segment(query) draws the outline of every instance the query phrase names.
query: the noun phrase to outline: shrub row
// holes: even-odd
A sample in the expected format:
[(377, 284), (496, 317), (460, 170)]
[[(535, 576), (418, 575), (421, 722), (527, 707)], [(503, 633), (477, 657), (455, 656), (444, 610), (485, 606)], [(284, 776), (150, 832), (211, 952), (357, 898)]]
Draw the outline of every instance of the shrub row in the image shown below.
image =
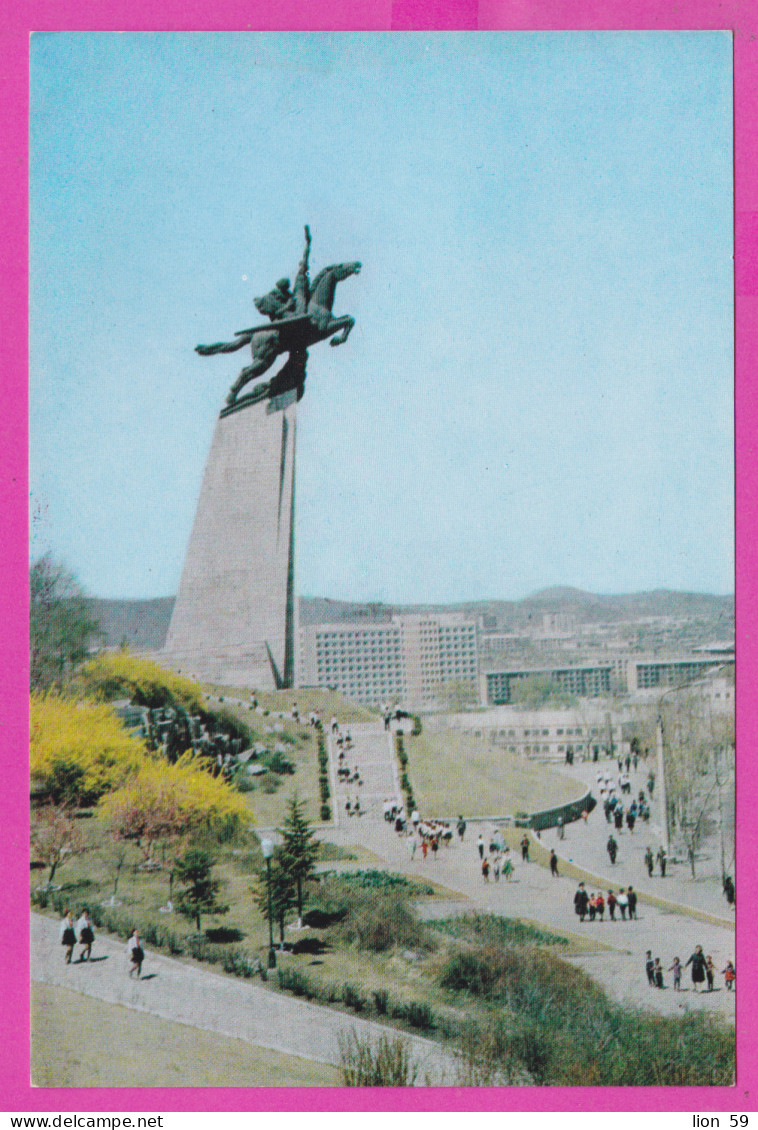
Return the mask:
[(399, 732), (395, 734), (395, 746), (397, 758), (401, 769), (401, 777), (400, 782), (405, 799), (406, 810), (409, 816), (416, 807), (412, 786), (407, 772), (408, 758), (405, 748), (403, 734)]
[(319, 730), (317, 736), (317, 745), (319, 769), (319, 785), (321, 801), (320, 815), (323, 822), (331, 821), (331, 810), (329, 804), (330, 795), (328, 764), (328, 756), (325, 737), (322, 730)]
[(358, 1014), (374, 1014), (378, 1016), (390, 1017), (424, 1033), (437, 1032), (446, 1037), (457, 1036), (458, 1028), (449, 1017), (437, 1015), (425, 1002), (414, 1001), (406, 1002), (393, 999), (387, 990), (379, 989), (366, 994), (360, 987), (348, 982), (338, 985), (331, 982), (320, 982), (298, 969), (280, 967), (277, 972), (280, 988), (302, 998), (327, 1004), (341, 1003), (346, 1008)]

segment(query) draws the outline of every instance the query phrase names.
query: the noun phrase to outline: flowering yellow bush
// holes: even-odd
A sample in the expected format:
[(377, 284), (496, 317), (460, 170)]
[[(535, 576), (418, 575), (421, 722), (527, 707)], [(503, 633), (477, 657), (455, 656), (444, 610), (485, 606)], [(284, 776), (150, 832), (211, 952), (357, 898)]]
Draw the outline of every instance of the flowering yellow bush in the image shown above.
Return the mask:
[(192, 680), (178, 675), (151, 660), (131, 654), (126, 650), (101, 654), (89, 661), (82, 667), (77, 681), (85, 694), (101, 701), (127, 697), (137, 704), (154, 707), (177, 703), (192, 713), (201, 709), (203, 698), (201, 685)]
[(55, 802), (77, 801), (91, 804), (107, 791), (121, 785), (143, 765), (148, 754), (143, 743), (127, 732), (111, 707), (105, 704), (83, 703), (52, 694), (31, 696), (31, 715), (30, 768), (33, 784)]
[(145, 761), (133, 779), (101, 800), (99, 810), (116, 836), (139, 841), (147, 858), (155, 841), (176, 839), (205, 828), (214, 833), (233, 830), (251, 823), (251, 815), (241, 795), (228, 786), (222, 779), (211, 776), (190, 752), (173, 765), (160, 761)]

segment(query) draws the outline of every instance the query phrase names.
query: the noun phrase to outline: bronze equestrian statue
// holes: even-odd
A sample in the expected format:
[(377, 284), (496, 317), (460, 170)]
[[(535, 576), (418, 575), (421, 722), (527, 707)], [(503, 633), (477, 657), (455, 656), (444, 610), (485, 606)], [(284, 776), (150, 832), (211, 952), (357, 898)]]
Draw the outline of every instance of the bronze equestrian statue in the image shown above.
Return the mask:
[(230, 353), (251, 344), (252, 363), (242, 369), (227, 395), (227, 405), (231, 407), (237, 403), (237, 396), (245, 385), (263, 375), (281, 353), (288, 353), (289, 357), (282, 369), (269, 381), (259, 386), (245, 399), (245, 403), (273, 397), (294, 389), (299, 400), (303, 394), (308, 346), (331, 337), (330, 345), (337, 346), (346, 341), (355, 323), (351, 316), (333, 317), (332, 309), (337, 283), (360, 271), (361, 263), (355, 262), (331, 265), (320, 271), (311, 284), (309, 277), (310, 230), (305, 226), (305, 247), (292, 291), (288, 278), (280, 279), (269, 293), (253, 300), (259, 312), (270, 319), (271, 325), (264, 324), (236, 332), (234, 342), (196, 346), (196, 352), (204, 356), (219, 353)]

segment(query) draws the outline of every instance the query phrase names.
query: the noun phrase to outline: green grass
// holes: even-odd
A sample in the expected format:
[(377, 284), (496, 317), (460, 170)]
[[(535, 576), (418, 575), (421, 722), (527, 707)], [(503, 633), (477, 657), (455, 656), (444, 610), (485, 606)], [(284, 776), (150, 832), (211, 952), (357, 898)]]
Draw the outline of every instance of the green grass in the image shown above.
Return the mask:
[(425, 816), (454, 816), (459, 813), (467, 817), (513, 815), (519, 811), (532, 812), (577, 799), (582, 795), (582, 789), (569, 779), (547, 767), (531, 763), (470, 734), (449, 730), (430, 732), (428, 728), (419, 736), (405, 735), (405, 748), (409, 761), (409, 774), (418, 806)]
[(176, 1087), (335, 1086), (342, 1082), (337, 1068), (166, 1020), (102, 1001), (62, 988), (33, 982), (31, 1000), (32, 1053), (31, 1058), (32, 1083), (39, 1087)]
[[(374, 712), (340, 693), (323, 688), (299, 688), (279, 691), (254, 691), (259, 706), (272, 712), (282, 711), (291, 716), (292, 703), (297, 703), (301, 719), (307, 720), (308, 714), (312, 711), (318, 712), (326, 728), (334, 714), (342, 724), (376, 720), (379, 716)], [(204, 690), (212, 694), (249, 701), (252, 691), (220, 685), (204, 684)], [(261, 719), (259, 714), (250, 712), (250, 718)]]
[(444, 919), (433, 920), (429, 924), (434, 929), (463, 940), (491, 944), (533, 944), (545, 946), (570, 946), (570, 939), (564, 935), (557, 934), (517, 919), (511, 919), (492, 914), (472, 913)]

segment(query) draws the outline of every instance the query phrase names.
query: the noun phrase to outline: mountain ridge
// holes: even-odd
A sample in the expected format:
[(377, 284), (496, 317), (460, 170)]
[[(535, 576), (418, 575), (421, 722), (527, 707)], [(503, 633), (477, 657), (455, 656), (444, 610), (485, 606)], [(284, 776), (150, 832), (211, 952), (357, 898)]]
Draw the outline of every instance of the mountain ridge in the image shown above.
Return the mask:
[[(352, 620), (387, 620), (395, 613), (424, 613), (461, 612), (483, 618), (487, 630), (510, 630), (528, 625), (537, 615), (566, 613), (575, 615), (578, 623), (637, 620), (653, 617), (713, 621), (713, 628), (728, 633), (733, 632), (734, 596), (661, 589), (625, 594), (598, 594), (567, 586), (552, 586), (513, 601), (489, 599), (449, 603), (399, 604), (343, 601), (322, 597), (299, 597), (301, 624), (340, 622)], [(134, 649), (155, 651), (163, 648), (175, 601), (174, 596), (138, 600), (88, 597), (90, 613), (100, 624), (107, 646), (126, 644)]]

